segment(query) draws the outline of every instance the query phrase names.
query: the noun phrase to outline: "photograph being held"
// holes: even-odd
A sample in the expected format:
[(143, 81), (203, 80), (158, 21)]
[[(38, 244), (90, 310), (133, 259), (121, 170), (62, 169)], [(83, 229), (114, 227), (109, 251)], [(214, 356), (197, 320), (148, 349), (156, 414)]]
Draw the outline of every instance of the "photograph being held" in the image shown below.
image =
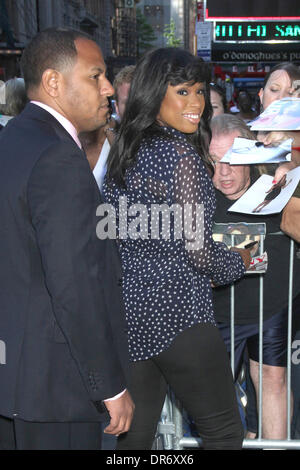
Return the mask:
[(279, 181), (279, 182), (272, 185), (270, 189), (266, 191), (266, 195), (264, 201), (261, 202), (258, 206), (254, 208), (252, 212), (254, 213), (258, 213), (259, 212), (280, 194), (282, 189), (284, 189), (291, 181), (286, 182), (286, 175), (284, 175)]
[[(272, 103), (277, 100), (287, 97), (299, 97), (300, 70), (298, 66), (290, 62), (284, 62), (274, 66), (265, 77), (263, 86), (259, 92), (259, 96), (261, 103), (261, 110), (263, 111)], [(300, 163), (300, 131), (275, 131), (271, 132), (259, 132), (257, 136), (258, 140), (264, 143), (265, 146), (276, 146), (281, 142), (289, 138), (293, 138), (292, 151), (292, 158), (291, 162), (282, 164), (277, 167), (274, 177), (274, 183), (278, 182), (287, 172), (297, 167)]]
[[(150, 214), (154, 204), (170, 208), (175, 204), (183, 209), (189, 204), (192, 208), (192, 222), (188, 229), (181, 227), (182, 238), (172, 237), (175, 228), (171, 218), (169, 239), (145, 237), (119, 238), (119, 245), (123, 270), (123, 285), (131, 365), (130, 370), (129, 389), (135, 403), (135, 413), (130, 431), (118, 438), (117, 450), (151, 449), (162, 408), (169, 385), (193, 420), (206, 449), (240, 449), (243, 441), (243, 430), (238, 410), (228, 357), (214, 319), (211, 282), (218, 285), (230, 283), (242, 277), (250, 262), (250, 251), (246, 249), (234, 253), (212, 239), (212, 225), (215, 208), (215, 194), (211, 178), (213, 172), (208, 151), (210, 136), (209, 123), (212, 112), (209, 95), (210, 74), (207, 65), (199, 58), (186, 51), (175, 48), (161, 48), (146, 53), (137, 64), (120, 129), (109, 155), (107, 176), (104, 185), (104, 199), (118, 211), (120, 197), (126, 197), (128, 205), (139, 204)], [(199, 221), (197, 217), (197, 205), (202, 207), (202, 245), (187, 250), (186, 242), (190, 241)]]

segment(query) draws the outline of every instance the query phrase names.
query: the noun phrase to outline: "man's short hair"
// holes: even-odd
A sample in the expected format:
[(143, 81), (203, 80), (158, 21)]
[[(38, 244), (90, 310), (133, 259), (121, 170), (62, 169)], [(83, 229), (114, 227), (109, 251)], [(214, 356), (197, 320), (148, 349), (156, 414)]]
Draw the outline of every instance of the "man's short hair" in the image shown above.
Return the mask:
[(73, 65), (77, 56), (77, 52), (75, 44), (75, 40), (79, 38), (91, 39), (83, 33), (69, 29), (59, 28), (49, 28), (37, 34), (26, 47), (21, 58), (21, 69), (25, 82), (25, 86), (27, 91), (40, 85), (43, 73), (48, 69), (53, 69), (61, 71), (67, 67)]
[(210, 126), (211, 128), (212, 134), (214, 137), (220, 135), (226, 134), (234, 131), (238, 131), (240, 136), (241, 137), (253, 140), (256, 140), (254, 135), (244, 121), (238, 117), (230, 114), (222, 114), (216, 116), (212, 118)]
[(113, 83), (113, 87), (115, 91), (115, 98), (117, 102), (118, 100), (118, 90), (121, 85), (125, 83), (127, 83), (131, 84), (133, 77), (135, 69), (135, 65), (128, 65), (130, 66), (126, 66), (119, 71), (115, 78)]

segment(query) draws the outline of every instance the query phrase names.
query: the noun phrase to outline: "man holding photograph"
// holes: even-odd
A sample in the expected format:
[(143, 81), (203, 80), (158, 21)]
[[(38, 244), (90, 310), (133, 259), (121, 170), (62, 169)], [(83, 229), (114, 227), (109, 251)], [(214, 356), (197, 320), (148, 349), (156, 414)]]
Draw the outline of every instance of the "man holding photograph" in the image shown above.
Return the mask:
[[(216, 188), (217, 206), (215, 217), (215, 223), (232, 223), (236, 222), (255, 223), (266, 222), (266, 230), (265, 249), (268, 254), (268, 269), (264, 278), (263, 367), (263, 415), (262, 419), (263, 437), (270, 439), (286, 439), (286, 359), (288, 286), (289, 238), (283, 235), (276, 235), (280, 230), (281, 214), (275, 214), (258, 217), (254, 215), (231, 213), (227, 213), (228, 208), (245, 193), (260, 175), (256, 167), (247, 165), (237, 165), (231, 166), (227, 163), (219, 163), (237, 136), (250, 139), (254, 137), (247, 127), (239, 118), (229, 115), (223, 115), (214, 117), (211, 123), (212, 137), (210, 148), (210, 153), (215, 165), (215, 171), (213, 181)], [(236, 294), (235, 305), (235, 377), (239, 374), (244, 352), (247, 345), (250, 362), (250, 373), (257, 394), (258, 390), (259, 355), (258, 348), (259, 276), (251, 275), (235, 283)], [(216, 318), (228, 348), (230, 351), (230, 287), (217, 287), (214, 291), (214, 297)], [(257, 433), (256, 423), (248, 423), (248, 430)], [(300, 274), (299, 260), (295, 260), (295, 271)], [(295, 284), (294, 295), (300, 294), (300, 286)], [(280, 291), (276, 288), (281, 285)]]

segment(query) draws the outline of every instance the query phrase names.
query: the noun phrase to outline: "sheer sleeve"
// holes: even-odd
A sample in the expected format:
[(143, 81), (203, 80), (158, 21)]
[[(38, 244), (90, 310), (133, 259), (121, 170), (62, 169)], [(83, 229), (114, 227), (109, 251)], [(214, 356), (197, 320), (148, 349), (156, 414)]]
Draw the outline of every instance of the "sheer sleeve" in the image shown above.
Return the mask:
[(238, 253), (232, 252), (228, 250), (221, 244), (213, 241), (212, 236), (212, 219), (214, 212), (215, 201), (213, 189), (205, 168), (198, 155), (192, 150), (177, 149), (182, 155), (174, 170), (173, 179), (173, 192), (174, 204), (180, 204), (183, 216), (182, 222), (182, 237), (184, 246), (185, 254), (189, 261), (197, 270), (206, 275), (218, 285), (230, 283), (238, 279), (244, 275), (245, 271), (245, 267), (241, 257)]

